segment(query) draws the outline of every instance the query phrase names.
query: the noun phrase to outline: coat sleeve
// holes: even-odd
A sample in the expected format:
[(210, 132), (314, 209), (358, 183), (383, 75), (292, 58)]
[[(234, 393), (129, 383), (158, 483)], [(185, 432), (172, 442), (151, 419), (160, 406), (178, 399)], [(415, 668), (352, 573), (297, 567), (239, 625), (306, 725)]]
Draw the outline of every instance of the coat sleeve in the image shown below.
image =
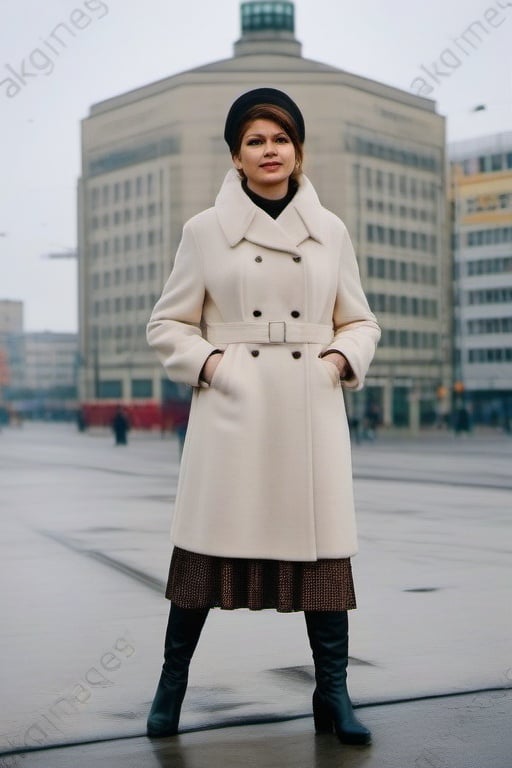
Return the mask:
[(204, 384), (198, 380), (201, 370), (207, 358), (216, 348), (203, 338), (200, 326), (205, 295), (205, 284), (200, 254), (190, 222), (185, 225), (181, 242), (177, 252), (174, 266), (160, 298), (154, 308), (147, 327), (147, 339), (150, 346), (154, 348), (170, 379), (180, 383), (185, 383), (196, 387)]
[(371, 311), (362, 288), (357, 262), (351, 240), (344, 224), (344, 228), (338, 277), (337, 293), (333, 315), (334, 336), (333, 340), (322, 354), (330, 350), (340, 352), (348, 361), (353, 375), (342, 383), (347, 389), (360, 390), (363, 386), (365, 377), (374, 355), (380, 336), (380, 329), (375, 316)]

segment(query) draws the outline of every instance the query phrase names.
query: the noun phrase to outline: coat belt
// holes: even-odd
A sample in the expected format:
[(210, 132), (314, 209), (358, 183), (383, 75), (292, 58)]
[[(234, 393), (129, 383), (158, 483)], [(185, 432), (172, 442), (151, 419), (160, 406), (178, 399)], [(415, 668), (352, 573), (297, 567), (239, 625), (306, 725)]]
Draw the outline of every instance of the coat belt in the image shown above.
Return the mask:
[(277, 321), (270, 322), (220, 323), (206, 324), (206, 338), (212, 344), (251, 343), (308, 343), (329, 344), (333, 338), (333, 327), (323, 324)]

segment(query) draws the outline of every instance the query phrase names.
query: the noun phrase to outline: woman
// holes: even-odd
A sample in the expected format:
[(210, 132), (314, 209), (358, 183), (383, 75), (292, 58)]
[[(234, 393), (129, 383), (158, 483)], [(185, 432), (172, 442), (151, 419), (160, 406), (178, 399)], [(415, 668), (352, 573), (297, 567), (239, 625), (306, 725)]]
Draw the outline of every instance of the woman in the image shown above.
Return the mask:
[(305, 129), (301, 111), (287, 94), (269, 87), (246, 92), (232, 104), (224, 129), (234, 166), (225, 179), (214, 206), (186, 223), (173, 270), (148, 324), (148, 341), (157, 351), (170, 379), (192, 385), (194, 389), (172, 529), (174, 547), (166, 595), (171, 601), (162, 673), (148, 721), (149, 736), (176, 734), (191, 659), (209, 608), (274, 608), (279, 611), (304, 610), (315, 667), (314, 717), (317, 733), (335, 729), (342, 742), (368, 744), (371, 734), (354, 716), (346, 685), (348, 654), (347, 610), (356, 607), (349, 559), (357, 550), (353, 503), (349, 436), (341, 386), (360, 389), (381, 333), (362, 291), (354, 252), (345, 225), (322, 205), (302, 170)]

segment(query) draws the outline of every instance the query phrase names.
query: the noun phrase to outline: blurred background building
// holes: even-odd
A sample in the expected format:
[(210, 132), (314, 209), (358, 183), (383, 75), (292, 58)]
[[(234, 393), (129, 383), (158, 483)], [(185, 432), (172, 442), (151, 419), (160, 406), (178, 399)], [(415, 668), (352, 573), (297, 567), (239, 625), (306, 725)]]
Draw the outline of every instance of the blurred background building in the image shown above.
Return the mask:
[(185, 220), (211, 204), (231, 163), (223, 137), (224, 118), (232, 101), (243, 91), (268, 84), (287, 91), (303, 109), (307, 128), (306, 172), (316, 187), (323, 204), (344, 219), (354, 240), (364, 287), (383, 328), (383, 339), (363, 393), (348, 396), (351, 414), (361, 419), (371, 410), (383, 423), (414, 427), (431, 421), (447, 406), (451, 385), (451, 274), (445, 210), (445, 124), (433, 101), (303, 57), (295, 35), (293, 2), (245, 2), (241, 4), (241, 34), (232, 57), (183, 72), (93, 105), (82, 123), (82, 171), (78, 191), (79, 320), (80, 334), (80, 397), (92, 418), (120, 401), (129, 407), (134, 423), (147, 426), (160, 422), (160, 406), (176, 395), (145, 339), (145, 325), (171, 268)]
[(455, 341), (454, 364), (455, 385), (458, 395), (477, 421), (505, 425), (509, 430), (512, 417), (512, 131), (451, 144), (449, 148), (451, 168), (451, 195), (453, 216)]
[(0, 299), (0, 425), (9, 421), (7, 401), (10, 391), (21, 385), (21, 379), (23, 371), (22, 362), (22, 345), (20, 340), (23, 329), (23, 304), (20, 300)]
[(77, 406), (77, 377), (78, 343), (77, 335), (73, 333), (39, 332), (25, 333), (23, 322), (23, 305), (22, 301), (0, 300), (0, 421), (6, 423), (12, 417), (54, 419), (74, 418)]

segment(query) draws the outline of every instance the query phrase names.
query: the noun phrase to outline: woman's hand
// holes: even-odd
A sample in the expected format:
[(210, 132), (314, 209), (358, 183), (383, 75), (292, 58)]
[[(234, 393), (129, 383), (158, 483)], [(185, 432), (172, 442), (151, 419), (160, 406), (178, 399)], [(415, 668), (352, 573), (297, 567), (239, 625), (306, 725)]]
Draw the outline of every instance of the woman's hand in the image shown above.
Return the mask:
[(211, 354), (207, 359), (202, 369), (200, 377), (199, 378), (206, 382), (209, 386), (210, 384), (216, 369), (222, 358), (223, 353), (219, 351)]
[(323, 355), (321, 359), (333, 363), (337, 367), (340, 375), (340, 379), (348, 378), (350, 370), (351, 370), (347, 360), (341, 353), (337, 352), (330, 352), (329, 354)]

